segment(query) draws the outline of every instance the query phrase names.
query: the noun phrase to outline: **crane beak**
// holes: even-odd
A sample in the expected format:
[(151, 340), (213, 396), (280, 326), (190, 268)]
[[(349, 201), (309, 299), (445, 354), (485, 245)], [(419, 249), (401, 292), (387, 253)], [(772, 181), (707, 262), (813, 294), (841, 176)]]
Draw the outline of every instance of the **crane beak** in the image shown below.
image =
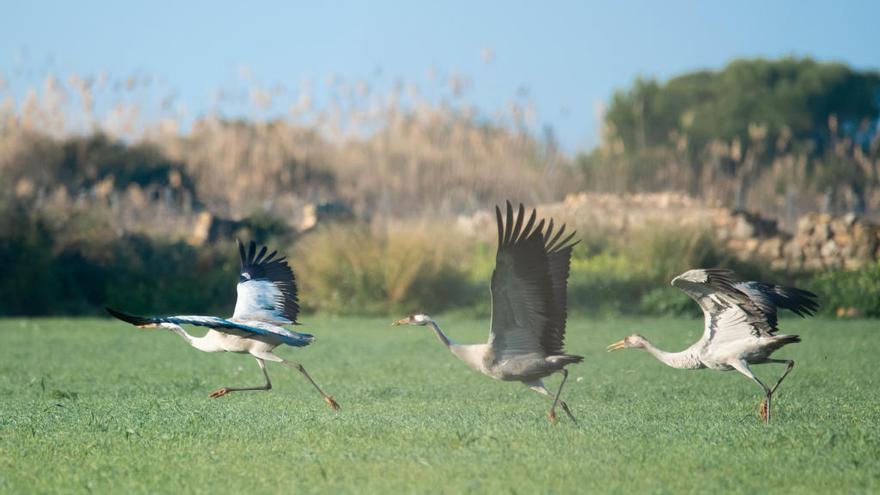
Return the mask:
[(409, 324), (411, 319), (407, 317), (396, 321), (392, 323), (392, 326), (397, 326)]
[(611, 352), (625, 348), (625, 340), (621, 340), (619, 341), (614, 343), (608, 346), (607, 349), (608, 352)]

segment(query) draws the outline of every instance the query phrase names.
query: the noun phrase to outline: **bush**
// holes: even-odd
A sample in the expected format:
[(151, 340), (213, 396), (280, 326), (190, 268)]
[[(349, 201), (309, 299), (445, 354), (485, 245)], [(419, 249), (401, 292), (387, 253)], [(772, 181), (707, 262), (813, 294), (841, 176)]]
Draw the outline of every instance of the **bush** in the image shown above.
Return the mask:
[(295, 267), (300, 285), (303, 307), (311, 310), (343, 314), (388, 314), (414, 310), (436, 312), (461, 304), (471, 303), (474, 290), (468, 278), (462, 248), (446, 237), (438, 236), (436, 226), (430, 230), (413, 227), (393, 229), (372, 229), (363, 225), (352, 225), (345, 228), (331, 226), (305, 236), (296, 248)]
[(658, 225), (619, 236), (604, 251), (592, 255), (593, 249), (576, 249), (573, 256), (569, 286), (569, 305), (573, 310), (590, 313), (637, 314), (700, 315), (700, 309), (688, 296), (669, 286), (671, 279), (687, 270), (695, 268), (726, 267), (734, 270), (741, 279), (754, 279), (761, 271), (759, 267), (739, 261), (724, 251), (722, 246), (714, 239), (710, 231), (697, 228)]
[(633, 313), (637, 308), (637, 303), (647, 283), (643, 274), (625, 255), (606, 252), (586, 258), (575, 257), (572, 261), (569, 283), (569, 305), (574, 311), (590, 313)]
[(880, 317), (880, 262), (876, 262), (861, 269), (853, 271), (836, 270), (820, 273), (807, 282), (806, 287), (819, 295), (822, 303), (820, 311), (830, 315), (857, 315), (865, 317)]
[(668, 225), (657, 225), (633, 233), (622, 243), (621, 250), (631, 260), (635, 269), (643, 273), (646, 279), (656, 284), (668, 285), (671, 279), (687, 270), (695, 268), (704, 268), (733, 265), (731, 256), (723, 251), (709, 230), (690, 227), (680, 227)]
[[(119, 235), (99, 212), (77, 211), (35, 214), (22, 207), (0, 208), (0, 255), (6, 263), (4, 277), (0, 278), (0, 315), (95, 314), (108, 304), (137, 314), (183, 313), (229, 314), (235, 304), (238, 256), (230, 243), (194, 247), (182, 242), (169, 242), (138, 235)], [(302, 236), (292, 248), (281, 248), (283, 233), (269, 217), (261, 222), (263, 235), (276, 237), (274, 241), (256, 237), (289, 256), (298, 281), (303, 309), (328, 313), (385, 315), (414, 311), (437, 312), (456, 308), (488, 318), (490, 302), (488, 289), (495, 264), (495, 242), (475, 242), (448, 226), (390, 225), (375, 227), (356, 223), (323, 227)], [(738, 262), (726, 254), (707, 231), (663, 225), (623, 234), (595, 235), (574, 249), (567, 301), (573, 313), (699, 315), (699, 307), (684, 294), (668, 285), (671, 278), (690, 268), (724, 266), (734, 269), (741, 279), (775, 280), (759, 267)], [(852, 307), (865, 316), (880, 316), (880, 267), (875, 265), (863, 272), (831, 272), (816, 277), (806, 285), (822, 295), (826, 311)]]
[(53, 299), (51, 292), (54, 286), (51, 270), (51, 234), (49, 226), (44, 221), (33, 221), (26, 209), (10, 205), (0, 209), (0, 258), (3, 262), (3, 275), (0, 279), (0, 315), (31, 314), (44, 314), (46, 305), (52, 303)]
[(69, 212), (64, 218), (51, 218), (31, 213), (21, 208), (8, 207), (0, 212), (0, 257), (5, 263), (4, 276), (0, 278), (0, 315), (93, 314), (103, 312), (103, 307), (109, 305), (131, 312), (149, 314), (194, 312), (224, 314), (230, 313), (234, 306), (237, 263), (235, 251), (228, 245), (195, 247), (179, 242), (165, 242), (138, 235), (119, 236), (98, 216), (85, 212)]
[(639, 307), (639, 312), (645, 314), (680, 316), (691, 316), (696, 317), (702, 314), (701, 308), (688, 295), (668, 285), (664, 287), (658, 287), (650, 290), (642, 296)]

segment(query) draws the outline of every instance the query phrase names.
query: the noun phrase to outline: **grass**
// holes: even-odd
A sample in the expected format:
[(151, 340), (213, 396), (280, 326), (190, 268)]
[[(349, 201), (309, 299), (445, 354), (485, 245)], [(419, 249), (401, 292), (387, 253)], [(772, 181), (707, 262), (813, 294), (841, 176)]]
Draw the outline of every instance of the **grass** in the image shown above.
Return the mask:
[[(677, 350), (699, 336), (701, 320), (571, 320), (568, 350), (587, 356), (584, 364), (575, 367), (565, 395), (581, 423), (576, 427), (562, 415), (554, 428), (545, 418), (548, 402), (517, 384), (499, 383), (473, 373), (447, 353), (423, 327), (391, 328), (387, 319), (336, 319), (311, 317), (304, 328), (318, 335), (317, 344), (303, 350), (285, 349), (283, 355), (301, 362), (343, 407), (336, 416), (294, 371), (270, 364), (273, 392), (247, 392), (210, 401), (206, 396), (218, 386), (259, 385), (261, 378), (254, 360), (237, 355), (199, 353), (168, 332), (138, 330), (115, 321), (90, 319), (1, 320), (0, 334), (0, 493), (70, 492), (131, 493), (228, 492), (269, 493), (580, 493), (785, 492), (795, 493), (876, 492), (880, 489), (880, 406), (876, 360), (876, 321), (784, 320), (781, 327), (805, 339), (781, 353), (799, 362), (774, 401), (774, 424), (758, 423), (758, 387), (735, 373), (669, 370), (642, 351), (604, 352), (605, 345), (637, 330), (664, 347)], [(487, 322), (449, 316), (437, 318), (449, 333), (462, 341), (483, 341)], [(782, 367), (758, 367), (761, 376), (777, 376)]]

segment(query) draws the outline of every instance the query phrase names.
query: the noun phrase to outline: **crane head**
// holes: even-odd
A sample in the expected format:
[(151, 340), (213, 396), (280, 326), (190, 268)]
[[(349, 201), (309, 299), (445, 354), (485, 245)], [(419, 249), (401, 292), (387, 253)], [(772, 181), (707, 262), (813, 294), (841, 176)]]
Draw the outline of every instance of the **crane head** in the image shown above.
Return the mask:
[(414, 314), (401, 319), (396, 321), (392, 323), (393, 326), (404, 325), (415, 325), (422, 326), (428, 324), (431, 320), (430, 316), (423, 314)]
[(644, 347), (645, 339), (640, 335), (634, 334), (612, 344), (607, 347), (607, 351), (610, 352), (622, 349), (629, 348), (640, 348)]

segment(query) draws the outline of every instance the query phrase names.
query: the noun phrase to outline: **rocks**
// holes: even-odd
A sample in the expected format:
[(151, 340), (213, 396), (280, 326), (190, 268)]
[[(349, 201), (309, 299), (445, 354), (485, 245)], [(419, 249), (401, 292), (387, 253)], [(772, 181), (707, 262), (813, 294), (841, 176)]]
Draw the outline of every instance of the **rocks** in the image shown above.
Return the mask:
[[(714, 231), (715, 239), (739, 259), (759, 261), (774, 270), (794, 272), (823, 270), (832, 268), (857, 269), (880, 258), (880, 225), (870, 223), (853, 212), (837, 217), (819, 213), (806, 214), (797, 219), (793, 233), (780, 230), (776, 221), (751, 212), (731, 210), (712, 206), (684, 194), (672, 193), (606, 194), (598, 193), (570, 194), (563, 202), (539, 206), (542, 213), (576, 226), (611, 236), (626, 236), (630, 232), (646, 228), (708, 228)], [(488, 239), (494, 231), (494, 214), (490, 210), (459, 219), (459, 227), (471, 233), (486, 233)]]
[(717, 238), (725, 242), (726, 247), (735, 253), (738, 258), (746, 260), (753, 259), (768, 262), (772, 269), (794, 271), (814, 271), (832, 268), (857, 269), (878, 258), (880, 250), (880, 226), (866, 222), (852, 212), (840, 217), (832, 217), (827, 214), (810, 214), (802, 216), (797, 221), (794, 236), (775, 229), (775, 223), (770, 224), (756, 215), (749, 215), (738, 212), (732, 214), (727, 222), (716, 223)]
[(711, 207), (685, 195), (670, 193), (615, 195), (582, 193), (567, 197), (562, 205), (547, 205), (551, 208), (561, 206), (556, 212), (563, 218), (576, 219), (581, 224), (609, 227), (622, 235), (629, 229), (662, 225), (676, 226), (711, 226), (715, 233), (715, 238), (739, 259), (757, 261), (768, 264), (773, 270), (788, 271), (817, 271), (833, 268), (856, 269), (880, 258), (880, 225), (873, 224), (851, 212), (838, 217), (822, 213), (806, 214), (797, 219), (793, 233), (780, 230), (776, 221), (751, 212)]
[(782, 253), (783, 240), (778, 237), (768, 239), (761, 241), (758, 247), (757, 254), (759, 256), (766, 259), (775, 260), (781, 257)]
[(818, 223), (814, 228), (813, 237), (819, 241), (823, 241), (832, 238), (832, 232), (828, 223)]
[(733, 228), (731, 233), (731, 237), (738, 239), (748, 239), (752, 238), (755, 234), (755, 229), (753, 225), (744, 218), (740, 216), (736, 220)]

